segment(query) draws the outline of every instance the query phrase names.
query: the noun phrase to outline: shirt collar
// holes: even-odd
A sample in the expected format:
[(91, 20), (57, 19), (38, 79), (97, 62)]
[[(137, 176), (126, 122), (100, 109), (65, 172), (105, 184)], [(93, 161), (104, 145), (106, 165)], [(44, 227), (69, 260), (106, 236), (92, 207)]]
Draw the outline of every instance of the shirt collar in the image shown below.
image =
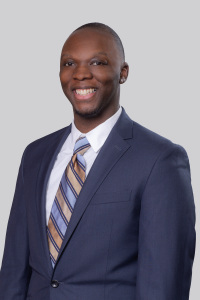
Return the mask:
[(83, 133), (79, 131), (76, 127), (74, 123), (74, 119), (72, 122), (71, 132), (72, 138), (72, 143), (75, 144), (76, 140), (81, 136), (86, 136), (87, 139), (91, 146), (95, 152), (98, 152), (103, 145), (113, 127), (117, 121), (122, 111), (121, 105), (117, 112), (105, 121), (87, 133)]

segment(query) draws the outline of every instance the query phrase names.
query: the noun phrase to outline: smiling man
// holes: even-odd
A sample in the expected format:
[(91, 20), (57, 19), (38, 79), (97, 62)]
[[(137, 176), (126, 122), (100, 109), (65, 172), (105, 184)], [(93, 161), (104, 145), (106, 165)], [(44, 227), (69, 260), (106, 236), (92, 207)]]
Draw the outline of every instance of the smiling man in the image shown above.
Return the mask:
[(116, 113), (119, 107), (120, 87), (120, 83), (124, 83), (128, 75), (128, 65), (125, 60), (123, 47), (120, 40), (114, 32), (110, 29), (93, 25), (92, 27), (84, 26), (72, 33), (63, 46), (61, 57), (60, 72), (60, 79), (64, 93), (71, 103), (73, 108), (75, 125), (80, 131), (86, 133), (105, 121)]
[(26, 147), (20, 165), (14, 198), (9, 220), (0, 278), (0, 300), (48, 300), (52, 299), (61, 300), (189, 300), (189, 294), (195, 248), (195, 209), (191, 183), (189, 160), (184, 148), (132, 121), (120, 104), (120, 86), (127, 80), (129, 67), (125, 60), (124, 50), (120, 38), (110, 27), (100, 23), (89, 23), (78, 28), (68, 37), (62, 49), (60, 67), (60, 79), (63, 91), (73, 107), (74, 118), (71, 124), (64, 128), (35, 141)]

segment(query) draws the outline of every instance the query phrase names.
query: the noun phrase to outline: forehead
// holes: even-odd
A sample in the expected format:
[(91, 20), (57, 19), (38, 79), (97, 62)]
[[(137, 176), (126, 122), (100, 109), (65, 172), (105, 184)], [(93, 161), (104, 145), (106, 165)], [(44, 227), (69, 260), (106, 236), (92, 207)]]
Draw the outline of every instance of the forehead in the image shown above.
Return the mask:
[(81, 56), (86, 54), (90, 55), (93, 53), (106, 52), (108, 56), (115, 56), (115, 58), (119, 58), (121, 56), (120, 53), (117, 43), (110, 33), (105, 32), (94, 29), (86, 28), (85, 29), (81, 29), (72, 33), (66, 41), (64, 45), (62, 50), (62, 54), (76, 55)]

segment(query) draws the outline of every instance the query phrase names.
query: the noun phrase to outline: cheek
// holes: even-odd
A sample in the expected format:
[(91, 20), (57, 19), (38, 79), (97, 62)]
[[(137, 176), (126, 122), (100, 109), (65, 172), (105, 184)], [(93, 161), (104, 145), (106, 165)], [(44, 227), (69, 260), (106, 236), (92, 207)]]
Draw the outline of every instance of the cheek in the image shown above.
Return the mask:
[(96, 80), (101, 84), (101, 86), (107, 89), (112, 89), (115, 85), (116, 87), (116, 82), (117, 82), (116, 78), (113, 78), (113, 76), (109, 76), (111, 77), (107, 76), (106, 77), (104, 76), (100, 76), (97, 78), (96, 76)]
[(120, 74), (118, 74), (117, 70), (114, 70), (110, 68), (97, 72), (93, 72), (93, 75), (97, 81), (104, 85), (115, 85), (116, 82), (119, 82)]
[(70, 74), (69, 76), (68, 72), (64, 71), (60, 71), (60, 80), (62, 85), (66, 85), (68, 83), (70, 79)]

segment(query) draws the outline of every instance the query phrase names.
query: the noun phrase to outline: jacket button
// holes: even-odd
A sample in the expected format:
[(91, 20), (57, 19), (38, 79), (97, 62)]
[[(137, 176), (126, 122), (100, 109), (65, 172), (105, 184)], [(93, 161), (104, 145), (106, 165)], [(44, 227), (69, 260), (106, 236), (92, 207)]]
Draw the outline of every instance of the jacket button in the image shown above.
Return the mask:
[(53, 288), (57, 288), (59, 286), (59, 282), (57, 280), (53, 280), (51, 281), (51, 285)]

